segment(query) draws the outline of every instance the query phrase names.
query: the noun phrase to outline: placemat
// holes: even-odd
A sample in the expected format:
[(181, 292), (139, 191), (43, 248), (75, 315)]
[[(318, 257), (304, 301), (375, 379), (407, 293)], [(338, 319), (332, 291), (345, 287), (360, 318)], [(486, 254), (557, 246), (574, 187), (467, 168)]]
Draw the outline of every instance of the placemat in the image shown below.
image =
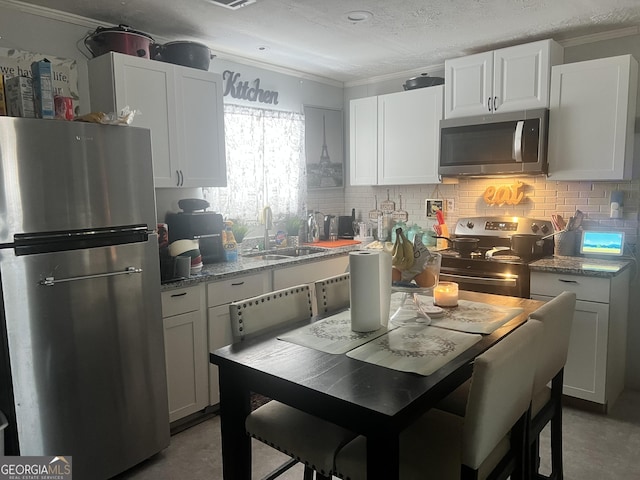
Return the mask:
[(348, 357), (385, 367), (401, 371), (417, 373), (421, 375), (430, 375), (479, 341), (482, 335), (464, 333), (430, 326), (420, 328), (412, 327), (395, 329), (347, 353)]
[[(432, 316), (431, 325), (439, 327), (471, 333), (489, 334), (523, 312), (523, 309), (518, 307), (506, 307), (493, 305), (465, 300), (458, 300), (458, 307), (448, 308), (444, 308), (444, 313), (440, 316)], [(433, 305), (433, 297), (421, 297), (422, 302)]]
[(387, 327), (382, 327), (372, 332), (355, 332), (351, 330), (351, 325), (350, 310), (346, 310), (326, 318), (279, 336), (278, 339), (333, 354), (342, 354), (384, 334), (388, 331)]

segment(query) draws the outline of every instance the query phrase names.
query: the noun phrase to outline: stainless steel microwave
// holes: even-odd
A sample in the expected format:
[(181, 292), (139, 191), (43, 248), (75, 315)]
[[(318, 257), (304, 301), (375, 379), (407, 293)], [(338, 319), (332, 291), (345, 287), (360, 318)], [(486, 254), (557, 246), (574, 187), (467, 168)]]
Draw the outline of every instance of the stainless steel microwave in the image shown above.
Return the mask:
[(527, 175), (546, 174), (548, 169), (547, 156), (548, 124), (549, 109), (536, 109), (525, 111), (441, 120), (440, 125), (440, 147), (439, 172), (440, 176), (480, 176), (503, 175)]

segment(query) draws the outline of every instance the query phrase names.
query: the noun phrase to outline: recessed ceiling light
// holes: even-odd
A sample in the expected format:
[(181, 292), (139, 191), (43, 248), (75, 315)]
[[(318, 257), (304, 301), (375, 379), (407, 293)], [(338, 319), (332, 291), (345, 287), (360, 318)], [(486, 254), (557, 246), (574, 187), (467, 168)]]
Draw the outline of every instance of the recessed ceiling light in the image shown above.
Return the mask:
[(360, 23), (365, 22), (369, 20), (373, 17), (373, 13), (366, 11), (351, 11), (346, 14), (346, 19), (353, 23)]

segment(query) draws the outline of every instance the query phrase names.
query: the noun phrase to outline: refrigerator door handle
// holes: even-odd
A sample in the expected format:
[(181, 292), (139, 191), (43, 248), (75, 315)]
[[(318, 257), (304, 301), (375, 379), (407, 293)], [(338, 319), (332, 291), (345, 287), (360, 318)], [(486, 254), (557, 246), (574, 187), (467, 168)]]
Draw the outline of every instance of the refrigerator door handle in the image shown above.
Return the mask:
[(55, 279), (55, 277), (51, 276), (46, 277), (38, 283), (41, 285), (44, 286), (52, 286), (57, 283), (61, 283), (73, 281), (90, 279), (114, 276), (121, 275), (135, 274), (139, 274), (143, 272), (142, 268), (138, 268), (130, 266), (123, 271), (103, 273), (101, 274), (88, 275), (73, 277), (59, 279)]

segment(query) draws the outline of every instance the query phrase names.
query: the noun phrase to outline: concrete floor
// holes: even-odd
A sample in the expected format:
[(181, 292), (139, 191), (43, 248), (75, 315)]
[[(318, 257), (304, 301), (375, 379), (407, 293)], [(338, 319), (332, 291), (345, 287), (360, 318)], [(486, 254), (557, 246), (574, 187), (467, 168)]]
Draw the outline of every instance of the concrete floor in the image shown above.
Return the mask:
[[(564, 407), (564, 468), (566, 480), (640, 479), (640, 391), (625, 391), (607, 415), (593, 413), (569, 407)], [(173, 436), (169, 447), (148, 461), (118, 476), (116, 480), (182, 480), (201, 479), (222, 480), (219, 417), (215, 417)], [(254, 479), (259, 479), (288, 458), (288, 457), (255, 440), (253, 445)], [(541, 473), (549, 473), (548, 442), (548, 427), (543, 433), (541, 448)], [(302, 466), (298, 465), (279, 477), (283, 480), (302, 480)]]

